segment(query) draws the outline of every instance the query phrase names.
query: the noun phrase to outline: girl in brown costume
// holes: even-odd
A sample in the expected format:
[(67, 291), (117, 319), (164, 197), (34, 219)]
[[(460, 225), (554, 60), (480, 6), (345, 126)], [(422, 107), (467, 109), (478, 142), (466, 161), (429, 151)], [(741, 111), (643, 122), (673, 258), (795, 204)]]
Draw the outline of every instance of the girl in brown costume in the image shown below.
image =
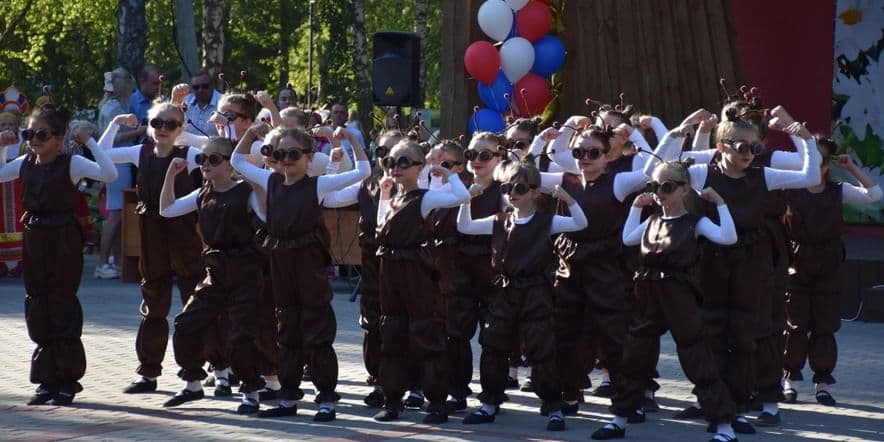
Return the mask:
[[(142, 145), (109, 149), (107, 153), (115, 163), (132, 163), (138, 168), (136, 180), (138, 200), (137, 208), (140, 245), (139, 270), (141, 274), (142, 303), (141, 308), (142, 319), (136, 338), (136, 351), (140, 364), (137, 370), (140, 377), (125, 389), (124, 393), (143, 393), (157, 391), (157, 378), (162, 372), (162, 362), (168, 342), (168, 323), (166, 318), (171, 306), (173, 275), (179, 287), (182, 304), (186, 304), (192, 295), (197, 283), (203, 276), (200, 238), (196, 230), (196, 215), (191, 214), (173, 218), (163, 218), (159, 212), (159, 199), (168, 166), (175, 157), (187, 160), (189, 173), (197, 167), (194, 160), (199, 151), (195, 148), (175, 146), (174, 141), (183, 130), (184, 114), (179, 107), (165, 103), (154, 104), (149, 113), (148, 142)], [(101, 138), (113, 139), (121, 125), (136, 127), (138, 118), (131, 114), (117, 116)], [(193, 190), (193, 178), (186, 173), (176, 176), (175, 197), (181, 197)]]
[(236, 411), (240, 414), (257, 413), (259, 406), (258, 389), (265, 385), (258, 368), (257, 331), (257, 298), (262, 288), (261, 268), (257, 248), (253, 242), (253, 214), (260, 211), (258, 202), (248, 182), (233, 180), (233, 170), (229, 162), (234, 146), (227, 138), (213, 138), (195, 159), (206, 181), (204, 186), (178, 199), (174, 197), (176, 176), (187, 168), (186, 160), (179, 158), (173, 160), (167, 173), (160, 199), (160, 215), (172, 218), (194, 212), (198, 213), (201, 230), (206, 246), (203, 251), (207, 277), (197, 286), (194, 294), (175, 319), (174, 347), (176, 360), (181, 368), (179, 375), (186, 383), (185, 388), (163, 405), (169, 407), (200, 399), (204, 396), (200, 381), (208, 375), (201, 367), (205, 362), (204, 349), (207, 332), (214, 327), (222, 311), (227, 311), (230, 322), (228, 334), (230, 342), (220, 342), (220, 348), (230, 348), (229, 358), (232, 368), (241, 380), (242, 403)]
[(458, 229), (461, 233), (473, 235), (491, 235), (491, 261), (495, 285), (501, 288), (490, 305), (490, 312), (483, 325), (479, 340), (482, 345), (480, 373), (483, 390), (479, 397), (483, 405), (463, 419), (464, 424), (477, 424), (493, 422), (503, 400), (507, 377), (508, 359), (513, 343), (521, 339), (524, 343), (526, 356), (532, 369), (532, 379), (535, 392), (543, 402), (541, 413), (549, 416), (547, 431), (560, 431), (566, 429), (561, 407), (561, 388), (558, 380), (555, 338), (553, 323), (553, 296), (547, 271), (554, 257), (553, 235), (582, 230), (588, 223), (581, 208), (567, 192), (557, 185), (551, 194), (567, 204), (570, 210), (571, 217), (554, 215), (550, 212), (537, 212), (537, 201), (540, 196), (541, 175), (532, 162), (510, 162), (500, 172), (500, 190), (513, 210), (505, 214), (496, 214), (477, 220), (472, 220), (470, 203), (462, 205), (458, 220)]
[(22, 199), (25, 211), (22, 221), (24, 226), (23, 247), (26, 324), (29, 336), (37, 345), (31, 360), (30, 381), (39, 385), (28, 405), (39, 405), (50, 402), (54, 405), (70, 405), (76, 393), (82, 391), (79, 381), (85, 373), (86, 360), (81, 338), (83, 319), (82, 309), (76, 295), (83, 268), (82, 231), (74, 210), (80, 196), (77, 185), (83, 177), (110, 183), (117, 178), (116, 169), (103, 149), (110, 146), (110, 140), (104, 140), (105, 145), (98, 145), (82, 127), (71, 134), (74, 140), (89, 147), (97, 162), (92, 162), (83, 157), (60, 153), (70, 113), (50, 105), (40, 107), (34, 112), (22, 136), (28, 143), (30, 152), (6, 164), (6, 147), (18, 143), (17, 132), (7, 130), (0, 133), (0, 183), (20, 178), (22, 182)]
[[(840, 237), (842, 230), (842, 204), (870, 204), (882, 198), (881, 188), (853, 162), (849, 154), (834, 155), (838, 147), (834, 141), (819, 137), (817, 143), (823, 156), (821, 171), (824, 180), (819, 184), (805, 189), (787, 191), (787, 200), (789, 205), (788, 234), (793, 243), (790, 283), (786, 305), (788, 323), (784, 361), (784, 393), (787, 402), (793, 403), (797, 400), (799, 381), (803, 380), (802, 371), (806, 360), (810, 364), (816, 389), (815, 397), (818, 403), (829, 406), (837, 404), (827, 388), (836, 381), (832, 375), (837, 359), (837, 347), (834, 335), (840, 327), (840, 315), (841, 264), (844, 260), (843, 245)], [(847, 170), (862, 186), (829, 181), (829, 171), (833, 164)]]
[[(445, 346), (445, 304), (439, 291), (438, 277), (429, 243), (432, 239), (432, 212), (437, 209), (457, 206), (468, 198), (468, 191), (452, 171), (437, 165), (430, 170), (447, 176), (451, 186), (450, 191), (430, 190), (418, 188), (419, 168), (426, 162), (419, 144), (403, 141), (396, 145), (383, 163), (390, 175), (382, 181), (377, 230), (378, 252), (380, 259), (381, 347), (380, 382), (385, 394), (385, 407), (373, 417), (379, 421), (397, 420), (402, 409), (401, 398), (412, 379), (410, 358), (418, 362), (420, 369), (419, 384), (430, 401), (424, 423), (438, 424), (447, 421), (445, 402), (447, 390), (446, 363), (443, 357)], [(399, 186), (396, 196), (391, 198), (391, 191), (394, 183)]]
[[(695, 164), (689, 168), (691, 186), (697, 191), (711, 186), (728, 202), (738, 233), (738, 243), (728, 246), (707, 244), (703, 247), (700, 274), (706, 327), (721, 377), (728, 387), (739, 414), (749, 410), (750, 396), (755, 385), (755, 345), (760, 318), (760, 278), (763, 274), (758, 258), (763, 218), (763, 201), (768, 190), (802, 188), (819, 182), (819, 153), (812, 138), (800, 124), (794, 123), (786, 128), (789, 133), (801, 136), (803, 163), (801, 170), (786, 170), (769, 167), (757, 168), (751, 166), (756, 154), (762, 151), (758, 128), (742, 119), (735, 108), (726, 112), (726, 120), (719, 124), (717, 134), (719, 157), (713, 164)], [(732, 425), (737, 433), (754, 434), (755, 429), (744, 416), (738, 414)], [(667, 160), (678, 156), (681, 146), (677, 144), (669, 149), (659, 148), (657, 154)], [(716, 215), (707, 212), (711, 219)]]
[[(615, 416), (612, 421), (592, 434), (592, 438), (600, 440), (624, 438), (627, 419), (642, 406), (648, 377), (653, 376), (660, 336), (669, 330), (675, 340), (680, 363), (689, 380), (693, 382), (709, 423), (717, 426), (714, 441), (736, 441), (730, 422), (736, 412), (728, 391), (715, 368), (713, 353), (703, 333), (703, 320), (699, 305), (700, 296), (694, 278), (694, 269), (698, 263), (701, 236), (719, 244), (727, 245), (737, 242), (737, 234), (728, 209), (721, 197), (712, 189), (703, 190), (701, 197), (716, 204), (721, 225), (715, 225), (709, 218), (688, 214), (685, 208), (685, 198), (692, 190), (689, 183), (688, 163), (662, 163), (655, 168), (647, 192), (636, 198), (623, 229), (622, 238), (625, 245), (641, 245), (640, 262), (635, 281), (634, 290), (638, 313), (637, 320), (630, 327), (617, 377), (614, 383), (616, 391), (613, 400)], [(641, 223), (642, 209), (656, 203), (662, 208), (662, 214), (656, 213)]]
[[(296, 403), (303, 371), (304, 356), (309, 357), (319, 409), (313, 419), (317, 421), (335, 420), (335, 403), (339, 397), (335, 392), (338, 374), (337, 358), (332, 345), (336, 332), (335, 316), (331, 306), (333, 292), (325, 273), (330, 260), (327, 248), (327, 235), (323, 235), (321, 203), (327, 193), (348, 186), (368, 176), (371, 168), (360, 145), (355, 151), (359, 160), (357, 169), (333, 176), (308, 177), (306, 171), (313, 152), (313, 137), (300, 129), (284, 130), (270, 141), (271, 156), (280, 161), (282, 174), (274, 173), (256, 166), (249, 161), (249, 149), (255, 139), (266, 134), (269, 126), (262, 123), (249, 129), (240, 140), (231, 163), (236, 170), (266, 193), (267, 233), (265, 244), (270, 249), (270, 260), (279, 326), (281, 401), (277, 407), (259, 412), (259, 417), (294, 416), (297, 411)], [(355, 139), (350, 133), (340, 129), (333, 134), (329, 127), (314, 129), (314, 135), (328, 138), (337, 143), (345, 136)]]

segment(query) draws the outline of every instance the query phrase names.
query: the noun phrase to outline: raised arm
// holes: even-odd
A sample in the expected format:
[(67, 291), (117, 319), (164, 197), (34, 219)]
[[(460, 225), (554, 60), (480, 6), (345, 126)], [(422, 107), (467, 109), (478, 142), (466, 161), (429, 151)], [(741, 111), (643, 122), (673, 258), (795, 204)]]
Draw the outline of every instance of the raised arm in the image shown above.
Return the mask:
[[(803, 151), (804, 160), (801, 170), (786, 170), (769, 167), (764, 168), (765, 179), (768, 190), (805, 188), (819, 184), (821, 180), (821, 173), (820, 169), (821, 157), (814, 139), (809, 133), (805, 133), (806, 137), (800, 140), (805, 144)], [(792, 125), (790, 130), (793, 134), (798, 133), (802, 129), (795, 129)], [(800, 126), (797, 122), (793, 124)]]
[(269, 126), (264, 123), (257, 123), (249, 128), (239, 141), (230, 162), (233, 168), (245, 177), (249, 182), (266, 192), (271, 173), (269, 170), (258, 167), (249, 160), (252, 143), (258, 138), (263, 137), (269, 129)]
[(588, 225), (588, 221), (583, 210), (573, 197), (564, 190), (560, 186), (556, 186), (552, 194), (556, 198), (564, 202), (568, 206), (571, 216), (569, 217), (554, 215), (551, 230), (551, 235), (568, 232), (575, 232), (585, 229)]
[(15, 145), (18, 141), (18, 136), (15, 131), (8, 130), (0, 132), (0, 182), (4, 182), (11, 181), (19, 177), (21, 166), (23, 160), (22, 156), (9, 163), (7, 163), (7, 151), (10, 145)]
[(878, 184), (867, 174), (853, 162), (852, 158), (848, 155), (832, 156), (833, 164), (845, 169), (857, 179), (861, 186), (857, 186), (847, 183), (842, 183), (842, 194), (843, 202), (849, 204), (868, 204), (876, 202), (882, 198), (882, 190)]
[(653, 204), (653, 196), (649, 193), (643, 193), (635, 198), (631, 207), (627, 218), (625, 222), (622, 237), (623, 244), (629, 246), (634, 246), (640, 244), (643, 233), (648, 221), (641, 222), (641, 215), (644, 207)]
[(358, 199), (359, 190), (362, 184), (361, 182), (357, 182), (342, 189), (326, 193), (322, 201), (323, 206), (329, 208), (338, 208), (347, 207), (357, 203)]
[[(95, 159), (94, 163), (81, 155), (76, 155), (71, 158), (70, 171), (72, 182), (76, 184), (83, 178), (88, 178), (104, 182), (111, 182), (117, 179), (118, 174), (113, 162), (108, 154), (107, 146), (99, 146), (85, 128), (79, 128), (71, 134), (74, 140), (83, 144), (91, 151)], [(103, 140), (104, 142), (112, 145), (113, 138)]]
[(267, 91), (258, 91), (255, 97), (262, 107), (266, 109), (270, 112), (271, 117), (270, 126), (277, 127), (282, 121), (278, 108), (270, 95)]
[(457, 224), (458, 232), (468, 235), (491, 235), (493, 232), (493, 226), (496, 219), (496, 215), (491, 216), (475, 220), (472, 219), (470, 201), (467, 201), (461, 205), (458, 213)]
[(194, 147), (194, 148), (202, 150), (208, 143), (210, 139), (208, 136), (194, 134), (186, 131), (182, 131), (180, 135), (176, 138), (175, 143), (177, 145)]
[(631, 194), (641, 189), (648, 181), (648, 177), (643, 170), (636, 170), (638, 171), (623, 172), (617, 173), (614, 178), (614, 187), (613, 192), (618, 201), (622, 202)]
[(181, 216), (197, 210), (197, 199), (200, 189), (196, 189), (184, 197), (177, 199), (175, 197), (175, 179), (178, 174), (184, 172), (187, 168), (187, 164), (186, 160), (179, 158), (174, 158), (166, 172), (159, 202), (160, 208), (160, 215), (167, 218), (171, 218)]
[(464, 185), (457, 174), (440, 166), (434, 166), (433, 171), (441, 173), (446, 176), (450, 185), (450, 189), (437, 189), (427, 191), (421, 203), (421, 214), (425, 220), (433, 210), (443, 208), (449, 208), (456, 207), (470, 200), (470, 193)]
[(711, 241), (721, 245), (731, 245), (736, 243), (738, 239), (733, 219), (722, 197), (713, 188), (708, 188), (700, 192), (700, 197), (705, 200), (716, 204), (719, 217), (720, 225), (715, 225), (709, 218), (704, 217), (699, 220), (696, 229), (696, 235), (705, 237)]
[(658, 157), (651, 157), (645, 162), (644, 173), (649, 177), (654, 169), (659, 162), (658, 156), (665, 161), (677, 160), (685, 139), (684, 131), (685, 129), (682, 125), (664, 135), (654, 153)]

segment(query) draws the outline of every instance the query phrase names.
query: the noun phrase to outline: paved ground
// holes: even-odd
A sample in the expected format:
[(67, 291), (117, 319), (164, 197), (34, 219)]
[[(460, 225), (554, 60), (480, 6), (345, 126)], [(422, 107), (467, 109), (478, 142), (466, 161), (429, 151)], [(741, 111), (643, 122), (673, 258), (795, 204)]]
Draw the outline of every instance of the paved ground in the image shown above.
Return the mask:
[[(68, 440), (146, 440), (235, 439), (242, 440), (297, 439), (379, 441), (405, 438), (411, 440), (586, 440), (589, 434), (608, 418), (607, 402), (587, 395), (588, 402), (578, 417), (567, 419), (568, 431), (551, 435), (543, 430), (546, 420), (537, 414), (538, 401), (529, 393), (509, 392), (512, 399), (494, 424), (477, 427), (461, 425), (462, 415), (453, 416), (449, 423), (437, 429), (418, 424), (422, 415), (414, 411), (405, 412), (403, 422), (382, 425), (371, 420), (374, 410), (367, 409), (360, 401), (369, 390), (364, 384), (365, 373), (361, 362), (360, 331), (356, 325), (358, 309), (343, 293), (334, 299), (339, 325), (336, 347), (341, 365), (339, 391), (343, 398), (338, 408), (338, 421), (320, 426), (310, 420), (316, 406), (304, 401), (300, 417), (272, 420), (263, 420), (235, 415), (236, 399), (208, 399), (171, 410), (163, 409), (160, 405), (180, 387), (170, 344), (164, 376), (160, 378), (159, 393), (134, 397), (121, 394), (122, 388), (133, 379), (135, 366), (134, 341), (140, 295), (137, 285), (93, 280), (89, 264), (80, 293), (85, 314), (84, 341), (89, 366), (82, 383), (85, 388), (72, 407), (28, 407), (23, 405), (34, 389), (28, 382), (28, 365), (33, 346), (25, 332), (21, 280), (0, 279), (0, 440), (33, 441)], [(836, 376), (840, 381), (832, 391), (839, 402), (839, 408), (817, 407), (809, 393), (812, 386), (804, 385), (799, 405), (783, 405), (783, 426), (740, 439), (744, 441), (791, 440), (884, 440), (884, 381), (883, 324), (845, 323), (838, 336), (841, 353)], [(628, 427), (628, 440), (707, 440), (703, 423), (671, 420), (672, 413), (690, 402), (690, 387), (683, 379), (670, 337), (664, 337), (660, 366), (662, 390), (658, 399), (665, 410), (651, 415), (647, 423)], [(308, 399), (312, 397), (312, 385), (305, 385)], [(476, 381), (472, 390), (481, 390)]]

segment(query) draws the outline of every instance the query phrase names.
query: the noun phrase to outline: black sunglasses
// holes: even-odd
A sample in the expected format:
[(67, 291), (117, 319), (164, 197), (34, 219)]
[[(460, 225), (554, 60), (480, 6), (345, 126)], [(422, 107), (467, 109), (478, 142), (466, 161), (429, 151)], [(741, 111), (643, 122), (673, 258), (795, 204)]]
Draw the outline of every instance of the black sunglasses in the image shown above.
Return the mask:
[(747, 141), (737, 140), (738, 141), (733, 140), (723, 139), (722, 143), (741, 154), (745, 154), (750, 153), (756, 155), (763, 153), (764, 149), (764, 145), (759, 142), (751, 143), (745, 142)]
[(398, 158), (385, 157), (382, 162), (383, 166), (387, 169), (393, 169), (394, 167), (403, 170), (407, 169), (411, 167), (424, 164), (424, 163), (419, 161), (415, 161), (403, 156)]
[(205, 83), (201, 84), (195, 84), (191, 85), (191, 88), (195, 90), (208, 89), (212, 88), (210, 87), (212, 86), (208, 83)]
[(182, 125), (182, 123), (176, 120), (163, 120), (158, 118), (154, 118), (149, 121), (150, 126), (155, 129), (159, 129), (164, 127), (167, 130), (172, 131), (176, 129)]
[(465, 151), (464, 155), (467, 161), (473, 161), (488, 162), (493, 158), (500, 155), (500, 154), (486, 150), (479, 151), (471, 149)]
[[(283, 161), (287, 160), (294, 161), (299, 161), (303, 156), (314, 152), (312, 148), (294, 148), (286, 150), (281, 149), (273, 150), (271, 146), (267, 145), (262, 147), (262, 155), (268, 156), (277, 161)], [(267, 154), (265, 148), (270, 148), (272, 151)]]
[(523, 150), (529, 146), (530, 142), (531, 141), (521, 140), (510, 140), (509, 145), (510, 143), (510, 149)]
[(535, 185), (529, 185), (522, 182), (519, 182), (514, 184), (510, 183), (505, 183), (500, 185), (500, 192), (504, 195), (508, 195), (514, 193), (518, 195), (524, 195), (530, 191), (538, 187)]
[(392, 148), (392, 147), (388, 146), (380, 145), (376, 147), (375, 152), (376, 158), (381, 158), (386, 157)]
[(230, 156), (219, 154), (221, 153), (214, 153), (208, 154), (200, 153), (195, 156), (195, 160), (196, 164), (202, 166), (207, 163), (212, 166), (216, 166), (220, 164), (224, 161), (230, 161)]
[(243, 119), (250, 119), (249, 116), (241, 113), (233, 112), (219, 112), (219, 114), (225, 117), (229, 122), (233, 122), (240, 118)]
[(682, 181), (665, 181), (661, 183), (653, 181), (648, 183), (647, 183), (645, 191), (649, 193), (655, 193), (671, 194), (680, 186), (687, 184), (686, 182)]
[(23, 130), (21, 134), (23, 139), (27, 141), (34, 139), (38, 141), (44, 141), (48, 140), (51, 136), (58, 136), (62, 135), (42, 129), (38, 130), (27, 129)]
[(463, 164), (461, 162), (453, 161), (442, 161), (440, 165), (442, 168), (449, 169), (449, 170), (456, 166), (459, 166)]
[(601, 157), (603, 153), (602, 149), (596, 148), (587, 148), (577, 147), (572, 150), (572, 156), (576, 159), (580, 160), (586, 158), (591, 160), (595, 160)]

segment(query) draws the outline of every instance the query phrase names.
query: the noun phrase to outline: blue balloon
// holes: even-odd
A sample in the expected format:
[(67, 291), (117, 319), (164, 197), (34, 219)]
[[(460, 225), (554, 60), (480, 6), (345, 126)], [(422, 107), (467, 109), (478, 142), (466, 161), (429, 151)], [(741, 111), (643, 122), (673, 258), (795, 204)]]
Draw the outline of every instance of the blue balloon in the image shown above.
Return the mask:
[(502, 116), (499, 112), (490, 109), (484, 108), (470, 116), (468, 123), (470, 134), (481, 131), (499, 132), (505, 128), (505, 123)]
[(535, 56), (535, 60), (530, 72), (532, 72), (545, 77), (549, 77), (560, 69), (564, 62), (566, 53), (564, 45), (561, 40), (554, 36), (548, 35), (534, 43)]
[(505, 74), (501, 70), (495, 80), (490, 86), (479, 82), (477, 87), (480, 98), (487, 108), (494, 110), (500, 113), (506, 112), (510, 109), (509, 104), (504, 97), (507, 93), (511, 98), (513, 95), (513, 88)]

